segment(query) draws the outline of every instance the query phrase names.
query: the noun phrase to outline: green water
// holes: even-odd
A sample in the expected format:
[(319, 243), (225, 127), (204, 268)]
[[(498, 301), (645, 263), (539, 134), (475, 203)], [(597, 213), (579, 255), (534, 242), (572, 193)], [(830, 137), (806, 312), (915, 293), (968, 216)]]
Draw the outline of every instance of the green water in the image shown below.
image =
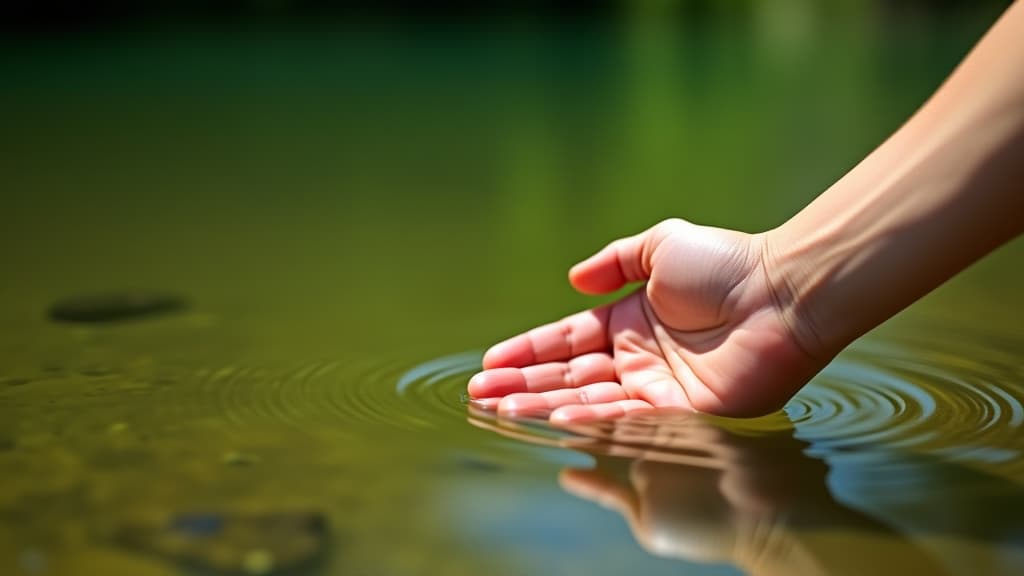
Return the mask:
[[(154, 28), (4, 39), (0, 60), (0, 271), (0, 574), (300, 573), (305, 574), (1016, 574), (1024, 570), (1024, 403), (1023, 246), (1019, 241), (1000, 250), (852, 347), (781, 413), (752, 423), (675, 416), (562, 432), (468, 412), (460, 395), (485, 346), (503, 337), (594, 303), (568, 289), (566, 268), (607, 241), (670, 216), (753, 231), (779, 224), (856, 162), (920, 104), (995, 17), (992, 7), (935, 13), (790, 3), (786, 10), (721, 8), (668, 19), (657, 6), (586, 24), (507, 22), (478, 24), (348, 23)], [(148, 319), (107, 324), (58, 323), (46, 317), (51, 304), (76, 295), (137, 290), (181, 295), (188, 308)]]

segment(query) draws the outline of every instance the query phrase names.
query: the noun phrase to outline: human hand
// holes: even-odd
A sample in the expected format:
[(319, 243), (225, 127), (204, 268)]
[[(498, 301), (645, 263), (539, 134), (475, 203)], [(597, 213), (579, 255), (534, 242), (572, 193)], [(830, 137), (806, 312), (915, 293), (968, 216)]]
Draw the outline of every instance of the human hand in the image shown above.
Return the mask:
[(467, 391), (479, 406), (496, 409), (502, 415), (549, 413), (553, 422), (617, 418), (629, 412), (656, 407), (671, 407), (726, 416), (755, 416), (778, 409), (830, 359), (813, 357), (799, 344), (775, 296), (763, 256), (766, 236), (690, 224), (676, 219), (664, 221), (642, 233), (616, 241), (572, 268), (568, 276), (575, 289), (588, 294), (610, 293), (631, 282), (646, 282), (646, 286), (617, 302), (585, 311), (534, 329), (493, 346), (483, 357), (484, 371), (471, 378)]

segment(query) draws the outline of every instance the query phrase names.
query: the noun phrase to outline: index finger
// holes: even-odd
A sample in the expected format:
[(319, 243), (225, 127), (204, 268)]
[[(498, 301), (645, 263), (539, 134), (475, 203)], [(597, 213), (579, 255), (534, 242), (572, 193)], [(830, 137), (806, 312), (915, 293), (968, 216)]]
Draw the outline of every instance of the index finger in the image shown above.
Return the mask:
[(569, 316), (559, 321), (538, 327), (492, 346), (485, 354), (483, 360), (483, 369), (489, 369), (507, 367), (522, 367), (541, 363), (564, 360), (583, 354), (608, 350), (610, 346), (608, 331), (608, 324), (611, 308), (606, 305)]

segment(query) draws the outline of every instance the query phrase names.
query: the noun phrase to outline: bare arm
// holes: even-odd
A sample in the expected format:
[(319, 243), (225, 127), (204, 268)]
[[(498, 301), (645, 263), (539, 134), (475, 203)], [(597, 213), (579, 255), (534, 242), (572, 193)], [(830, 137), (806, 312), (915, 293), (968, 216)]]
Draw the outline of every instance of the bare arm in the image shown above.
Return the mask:
[(492, 347), (484, 357), (484, 371), (469, 381), (469, 393), (481, 405), (508, 414), (548, 411), (555, 422), (615, 418), (636, 410), (671, 407), (730, 416), (756, 416), (779, 408), (847, 344), (1024, 230), (1024, 4), (1011, 6), (931, 100), (887, 141), (792, 219), (774, 230), (754, 235), (670, 219), (632, 237), (616, 240), (572, 269), (569, 280), (580, 292), (606, 294), (634, 281), (645, 285), (624, 299), (529, 331)]
[(781, 308), (798, 341), (812, 355), (829, 356), (1000, 245), (1024, 231), (1024, 6), (1019, 2), (1010, 7), (943, 86), (915, 116), (867, 158), (783, 226), (766, 234), (764, 261)]

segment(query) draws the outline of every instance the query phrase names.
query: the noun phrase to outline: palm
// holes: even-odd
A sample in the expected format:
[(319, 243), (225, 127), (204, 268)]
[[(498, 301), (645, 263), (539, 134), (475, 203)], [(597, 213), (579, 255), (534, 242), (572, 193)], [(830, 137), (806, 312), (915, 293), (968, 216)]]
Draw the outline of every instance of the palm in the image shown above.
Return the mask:
[(570, 278), (577, 288), (588, 293), (603, 293), (618, 289), (627, 282), (647, 280), (646, 287), (613, 304), (580, 313), (497, 344), (484, 356), (485, 371), (470, 380), (469, 392), (478, 402), (507, 414), (551, 413), (553, 420), (614, 418), (631, 411), (656, 407), (676, 407), (722, 415), (753, 415), (770, 411), (786, 400), (817, 368), (794, 342), (776, 310), (751, 236), (740, 233), (672, 221), (660, 224), (643, 234), (616, 242), (574, 268)]
[(673, 328), (656, 313), (646, 292), (639, 291), (614, 305), (610, 312), (611, 360), (617, 378), (628, 397), (644, 400), (654, 406), (682, 407), (701, 412), (725, 415), (754, 415), (772, 410), (788, 397), (785, 381), (778, 382), (780, 372), (791, 373), (788, 369), (782, 370), (779, 361), (784, 357), (785, 329), (770, 313), (740, 314), (728, 319), (725, 324), (695, 331), (682, 331)]

